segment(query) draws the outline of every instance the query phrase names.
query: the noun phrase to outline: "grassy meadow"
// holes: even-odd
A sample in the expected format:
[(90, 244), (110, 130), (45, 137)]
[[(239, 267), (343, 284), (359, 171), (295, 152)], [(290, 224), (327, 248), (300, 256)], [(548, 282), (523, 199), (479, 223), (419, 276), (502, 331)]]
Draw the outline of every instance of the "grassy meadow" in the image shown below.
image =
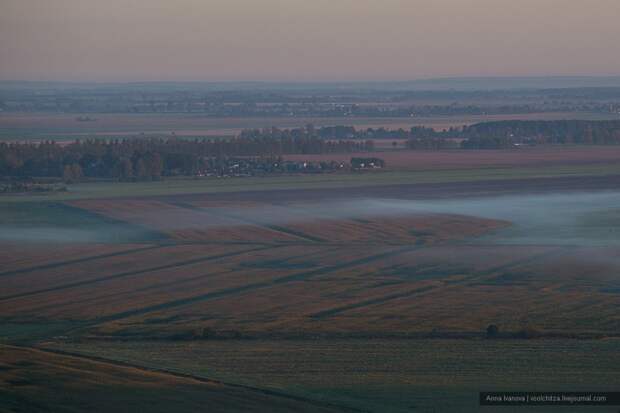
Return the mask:
[[(600, 340), (398, 340), (367, 339), (349, 340), (335, 339), (330, 340), (255, 340), (199, 341), (188, 343), (137, 342), (90, 342), (61, 345), (61, 349), (90, 355), (189, 372), (201, 376), (217, 378), (231, 383), (250, 384), (260, 383), (263, 387), (360, 409), (381, 412), (478, 412), (478, 391), (570, 391), (576, 388), (615, 391), (620, 375), (615, 363), (620, 347), (620, 339)], [(506, 411), (499, 408), (485, 408), (485, 411)], [(571, 408), (570, 411), (588, 411), (588, 409)], [(552, 408), (533, 411), (557, 411)], [(595, 411), (617, 411), (612, 408)]]

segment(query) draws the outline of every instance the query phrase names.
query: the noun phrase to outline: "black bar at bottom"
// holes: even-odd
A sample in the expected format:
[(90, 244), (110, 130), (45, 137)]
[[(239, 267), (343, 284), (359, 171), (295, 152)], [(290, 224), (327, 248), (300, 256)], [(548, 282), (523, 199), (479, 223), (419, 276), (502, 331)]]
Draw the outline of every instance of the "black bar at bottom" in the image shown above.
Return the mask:
[(487, 406), (547, 406), (613, 406), (620, 405), (620, 392), (480, 392), (480, 406)]

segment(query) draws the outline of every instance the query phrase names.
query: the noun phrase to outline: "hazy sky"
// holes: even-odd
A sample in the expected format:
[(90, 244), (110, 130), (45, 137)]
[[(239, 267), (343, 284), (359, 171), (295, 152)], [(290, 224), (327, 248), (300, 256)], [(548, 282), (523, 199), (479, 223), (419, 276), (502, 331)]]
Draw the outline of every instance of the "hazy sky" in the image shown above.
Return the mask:
[(620, 0), (0, 0), (0, 79), (133, 81), (138, 80), (406, 80), (428, 77), (510, 75), (620, 75)]

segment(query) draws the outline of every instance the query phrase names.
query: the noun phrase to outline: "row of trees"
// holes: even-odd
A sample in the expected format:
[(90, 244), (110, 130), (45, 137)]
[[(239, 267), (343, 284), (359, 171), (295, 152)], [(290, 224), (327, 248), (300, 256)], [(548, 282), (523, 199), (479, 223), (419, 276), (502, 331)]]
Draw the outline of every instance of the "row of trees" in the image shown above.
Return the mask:
[(241, 157), (275, 158), (287, 154), (313, 154), (370, 152), (374, 150), (373, 139), (405, 139), (409, 149), (443, 149), (447, 148), (484, 149), (505, 148), (520, 144), (599, 144), (603, 145), (620, 144), (620, 121), (562, 121), (506, 121), (481, 123), (469, 126), (438, 131), (424, 127), (390, 130), (384, 128), (359, 130), (349, 126), (315, 128), (311, 125), (302, 128), (288, 129), (273, 128), (245, 130), (236, 139), (205, 139), (187, 140), (175, 138), (165, 139), (84, 140), (65, 145), (48, 142), (33, 144), (22, 143), (18, 144), (0, 143), (0, 177), (62, 177), (67, 181), (75, 181), (84, 177), (126, 179), (151, 179), (169, 175), (195, 175), (209, 168), (214, 159)]
[(469, 149), (487, 148), (510, 147), (516, 143), (527, 144), (569, 144), (602, 145), (620, 144), (620, 121), (556, 120), (558, 121), (503, 121), (479, 123), (463, 128), (460, 132), (461, 137), (466, 139), (463, 143), (463, 147)]
[(449, 149), (453, 148), (472, 149), (490, 149), (509, 148), (518, 145), (551, 145), (566, 144), (589, 145), (615, 145), (620, 144), (620, 121), (596, 121), (574, 120), (540, 121), (520, 121), (507, 121), (485, 122), (459, 128), (437, 131), (430, 128), (420, 127), (411, 128), (406, 144), (409, 149)]
[(227, 140), (203, 140), (163, 139), (84, 140), (65, 145), (49, 142), (35, 144), (21, 143), (9, 144), (0, 142), (0, 176), (23, 177), (62, 177), (67, 181), (77, 181), (84, 177), (97, 178), (109, 178), (125, 180), (134, 179), (156, 179), (162, 176), (183, 175), (195, 175), (211, 169), (215, 160), (237, 157), (255, 157), (274, 158), (286, 154), (305, 154), (346, 153), (372, 151), (373, 147), (372, 142), (345, 140), (334, 141), (322, 139), (314, 134), (305, 133), (298, 136), (292, 136), (289, 131), (278, 136), (267, 135), (250, 131), (235, 139)]

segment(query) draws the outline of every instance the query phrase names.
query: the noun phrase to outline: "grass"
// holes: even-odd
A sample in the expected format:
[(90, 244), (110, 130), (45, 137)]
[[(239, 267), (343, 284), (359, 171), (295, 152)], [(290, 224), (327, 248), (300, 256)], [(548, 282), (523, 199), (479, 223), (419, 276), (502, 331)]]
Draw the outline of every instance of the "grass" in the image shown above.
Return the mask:
[(367, 173), (333, 174), (231, 178), (170, 179), (152, 182), (128, 183), (111, 182), (101, 183), (86, 183), (70, 185), (68, 192), (41, 195), (27, 194), (0, 196), (0, 203), (52, 200), (57, 201), (122, 197), (160, 196), (186, 194), (199, 194), (253, 191), (361, 187), (406, 184), (425, 184), (507, 180), (511, 179), (617, 175), (620, 174), (620, 164), (596, 164), (594, 165), (567, 165), (544, 167), (527, 167), (495, 168), (413, 171), (386, 171)]
[(350, 340), (336, 339), (332, 340), (249, 340), (205, 341), (185, 343), (143, 342), (96, 342), (54, 345), (61, 349), (149, 366), (172, 368), (236, 383), (259, 386), (378, 412), (407, 412), (411, 411), (438, 412), (478, 412), (477, 399), (478, 391), (575, 391), (583, 388), (613, 391), (620, 378), (616, 355), (620, 349), (620, 340), (536, 340), (532, 341), (496, 340)]
[(251, 389), (238, 387), (162, 372), (136, 368), (120, 364), (104, 363), (100, 361), (20, 347), (0, 345), (0, 411), (5, 412), (117, 412), (146, 411), (155, 413), (211, 411), (242, 412), (343, 412), (338, 407), (317, 404), (307, 400), (294, 399)]

